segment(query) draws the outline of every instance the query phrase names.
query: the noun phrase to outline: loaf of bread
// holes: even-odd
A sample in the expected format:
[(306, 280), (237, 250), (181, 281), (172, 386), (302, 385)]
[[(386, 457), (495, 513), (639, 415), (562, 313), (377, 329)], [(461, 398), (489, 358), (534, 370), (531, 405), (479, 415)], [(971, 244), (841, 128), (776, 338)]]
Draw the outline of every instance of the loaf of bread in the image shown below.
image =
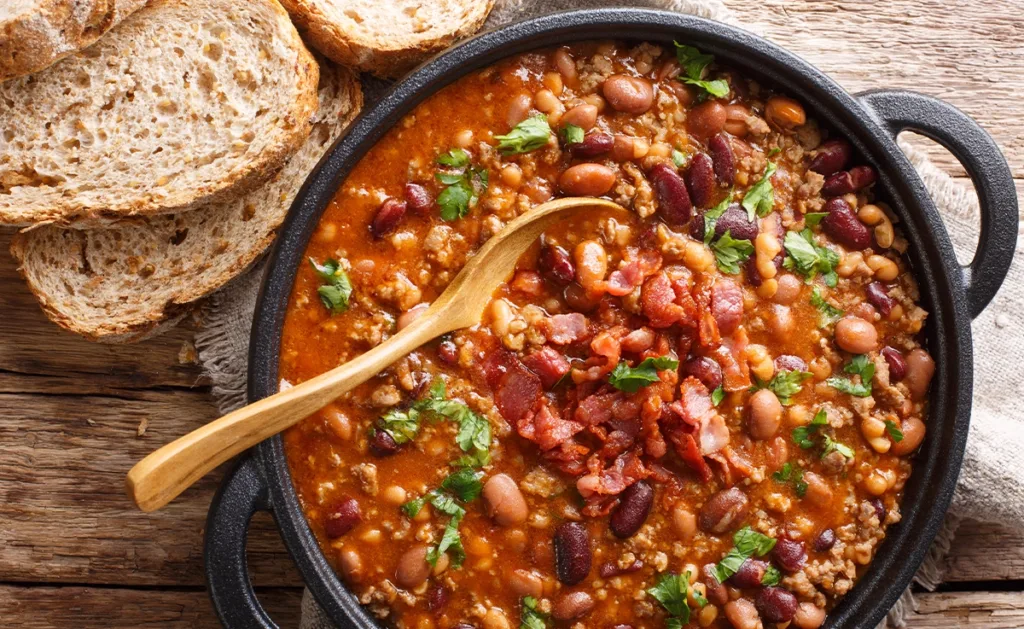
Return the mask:
[(385, 77), (400, 76), (425, 59), (478, 30), (493, 7), (493, 0), (281, 0), (309, 42), (321, 52), (337, 62)]
[(39, 73), (0, 83), (0, 224), (48, 223), (94, 225), (124, 217), (187, 211), (238, 196), (269, 178), (306, 138), (317, 103), (317, 65), (277, 0), (152, 0), (92, 46), (70, 55)]
[(362, 96), (357, 76), (351, 71), (325, 64), (320, 73), (319, 108), (307, 140), (272, 179), (252, 192), (232, 200), (207, 203), (190, 212), (124, 220), (107, 228), (81, 230), (44, 226), (15, 235), (10, 251), (19, 263), (19, 269), (48, 316), (60, 326), (91, 339), (104, 342), (132, 342), (150, 336), (187, 313), (196, 302), (245, 270), (270, 245), (292, 202), (310, 171), (361, 108)]

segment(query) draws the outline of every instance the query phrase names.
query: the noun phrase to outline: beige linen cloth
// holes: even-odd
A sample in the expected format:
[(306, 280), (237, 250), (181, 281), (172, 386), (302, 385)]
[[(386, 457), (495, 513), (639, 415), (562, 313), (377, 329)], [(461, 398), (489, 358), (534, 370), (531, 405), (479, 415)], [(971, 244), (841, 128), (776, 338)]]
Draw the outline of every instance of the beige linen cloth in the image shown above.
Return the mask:
[[(1019, 459), (1024, 446), (1024, 376), (1020, 364), (1024, 349), (1024, 244), (1024, 238), (1019, 239), (1013, 265), (999, 295), (973, 323), (974, 355), (974, 399), (969, 441), (957, 491), (945, 525), (915, 580), (929, 590), (943, 581), (942, 562), (962, 517), (995, 522), (1014, 528), (1024, 526), (1024, 468)], [(196, 337), (200, 358), (214, 385), (213, 392), (221, 411), (227, 412), (244, 404), (249, 334), (256, 295), (262, 272), (262, 264), (214, 296), (208, 323)], [(902, 145), (937, 204), (961, 261), (970, 261), (978, 235), (978, 202), (973, 192), (963, 188), (907, 145)], [(741, 25), (719, 0), (638, 0), (617, 2), (605, 0), (499, 0), (485, 27), (490, 28), (553, 11), (584, 7), (633, 5), (668, 9), (718, 20), (758, 32), (757, 25)], [(303, 598), (302, 629), (328, 629), (332, 627), (307, 590)], [(909, 588), (888, 616), (888, 625), (902, 627), (914, 604)], [(366, 87), (366, 108), (372, 107), (383, 86), (372, 80)], [(276, 619), (290, 626), (295, 619)], [(1018, 224), (1019, 235), (1024, 224)]]

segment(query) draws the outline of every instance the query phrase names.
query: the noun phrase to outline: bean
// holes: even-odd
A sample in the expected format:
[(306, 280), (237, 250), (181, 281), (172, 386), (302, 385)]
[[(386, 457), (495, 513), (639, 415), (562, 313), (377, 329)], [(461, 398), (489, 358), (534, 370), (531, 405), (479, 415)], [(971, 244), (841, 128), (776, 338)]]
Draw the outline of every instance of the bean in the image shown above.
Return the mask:
[(718, 99), (706, 101), (690, 110), (686, 122), (688, 131), (699, 139), (709, 138), (721, 132), (725, 126), (727, 118), (727, 112), (725, 107)]
[(829, 199), (823, 210), (828, 213), (821, 222), (824, 232), (841, 244), (852, 250), (861, 250), (871, 246), (871, 231), (858, 218), (848, 203), (840, 198)]
[(765, 107), (765, 115), (768, 121), (775, 125), (778, 128), (785, 130), (791, 130), (806, 123), (806, 114), (801, 104), (792, 98), (776, 95), (769, 98)]
[(528, 508), (524, 498), (517, 484), (509, 475), (503, 473), (492, 476), (484, 485), (482, 493), (487, 509), (488, 515), (494, 519), (496, 523), (502, 526), (514, 526), (524, 522), (528, 515)]
[(434, 201), (429, 191), (422, 185), (410, 182), (405, 185), (404, 192), (407, 208), (416, 214), (422, 216), (427, 215), (433, 207)]
[(792, 619), (793, 626), (797, 629), (817, 629), (823, 624), (826, 617), (825, 610), (809, 602), (800, 603)]
[(499, 175), (502, 183), (512, 188), (518, 188), (522, 181), (522, 171), (517, 164), (509, 164), (502, 168)]
[(388, 198), (380, 207), (377, 211), (370, 225), (370, 231), (374, 238), (380, 238), (394, 231), (405, 215), (407, 208), (407, 203), (398, 199)]
[(575, 63), (568, 49), (566, 48), (560, 48), (554, 53), (553, 58), (554, 64), (559, 73), (562, 77), (564, 84), (572, 89), (574, 89), (579, 86), (579, 81)]
[(397, 330), (402, 330), (417, 319), (429, 308), (430, 304), (426, 303), (420, 303), (399, 315), (396, 324)]
[(712, 563), (708, 563), (703, 566), (701, 570), (706, 589), (706, 596), (711, 603), (718, 605), (723, 605), (729, 601), (729, 595), (726, 586), (720, 583), (715, 576), (716, 572), (716, 564)]
[(724, 607), (725, 616), (735, 629), (760, 629), (761, 623), (757, 609), (752, 602), (743, 598), (726, 603)]
[(782, 468), (788, 459), (788, 448), (785, 438), (781, 436), (777, 436), (770, 442), (767, 453), (766, 462), (769, 471), (775, 471)]
[(802, 542), (780, 537), (777, 541), (775, 546), (772, 551), (772, 557), (775, 563), (784, 571), (790, 573), (795, 573), (800, 571), (806, 563), (807, 557), (805, 546)]
[(517, 569), (512, 574), (509, 580), (509, 587), (518, 597), (531, 596), (535, 598), (540, 598), (543, 593), (543, 581), (541, 576), (537, 572), (521, 569)]
[(858, 166), (846, 171), (837, 172), (827, 178), (822, 187), (822, 194), (826, 196), (839, 196), (855, 192), (867, 187), (874, 183), (877, 177), (876, 173), (871, 166)]
[(650, 484), (642, 480), (629, 486), (622, 493), (618, 504), (611, 514), (609, 523), (612, 534), (621, 539), (625, 539), (633, 536), (641, 527), (647, 519), (653, 502), (654, 492)]
[(354, 550), (350, 549), (343, 549), (339, 555), (339, 561), (342, 574), (349, 583), (358, 583), (361, 579), (363, 575), (363, 566), (360, 555)]
[(628, 135), (616, 134), (613, 138), (613, 143), (611, 151), (611, 155), (612, 159), (619, 162), (632, 161), (640, 159), (646, 156), (649, 150), (649, 144), (645, 139)]
[(788, 341), (794, 330), (796, 323), (795, 319), (789, 306), (784, 306), (776, 304), (772, 306), (772, 312), (770, 322), (770, 330), (774, 337), (781, 341)]
[(765, 588), (758, 593), (755, 604), (763, 619), (770, 622), (781, 623), (790, 621), (796, 613), (798, 602), (795, 596), (790, 592), (780, 587), (771, 586)]
[(426, 581), (430, 574), (432, 568), (426, 560), (427, 546), (421, 544), (413, 547), (406, 551), (399, 559), (396, 570), (395, 579), (400, 586), (406, 589), (412, 589)]
[(749, 131), (747, 120), (750, 115), (750, 110), (745, 106), (737, 103), (725, 106), (726, 116), (726, 121), (724, 125), (724, 130), (734, 136), (741, 138), (745, 137)]
[(582, 142), (571, 144), (567, 147), (570, 153), (576, 157), (590, 158), (605, 154), (612, 150), (614, 143), (614, 139), (610, 134), (595, 132), (586, 135)]
[(534, 97), (537, 109), (542, 112), (549, 115), (557, 111), (561, 112), (562, 108), (561, 102), (555, 94), (550, 90), (544, 89), (537, 92)]
[(524, 120), (527, 116), (532, 106), (533, 100), (529, 94), (522, 93), (514, 97), (511, 101), (509, 105), (506, 121), (510, 127), (514, 127)]
[(361, 522), (361, 513), (358, 502), (354, 498), (345, 497), (327, 514), (324, 524), (324, 528), (326, 536), (332, 539), (340, 537), (344, 535)]
[(811, 472), (805, 472), (803, 477), (804, 481), (807, 485), (807, 489), (803, 498), (813, 505), (822, 508), (832, 505), (833, 497), (833, 493), (831, 489), (822, 477), (815, 473)]
[(677, 504), (672, 511), (672, 525), (674, 531), (681, 541), (685, 542), (689, 542), (696, 533), (697, 525), (696, 517), (691, 511), (681, 504)]
[(682, 226), (691, 220), (693, 207), (684, 180), (674, 168), (664, 163), (657, 163), (650, 169), (649, 176), (652, 182), (659, 205), (659, 211), (668, 224), (675, 226)]
[(567, 251), (560, 247), (553, 245), (545, 245), (541, 251), (538, 260), (538, 265), (544, 277), (557, 285), (564, 286), (572, 282), (575, 276), (575, 268)]
[(692, 203), (698, 207), (708, 207), (712, 204), (714, 191), (716, 187), (715, 182), (714, 168), (711, 157), (703, 153), (697, 153), (692, 158), (686, 174), (686, 182)]
[(340, 439), (344, 441), (350, 440), (354, 432), (351, 420), (335, 406), (330, 405), (323, 411), (328, 428)]
[(728, 584), (738, 588), (754, 588), (760, 586), (768, 567), (768, 563), (758, 559), (746, 558), (737, 570), (727, 581)]
[(935, 362), (927, 352), (922, 349), (918, 348), (913, 350), (905, 357), (906, 367), (906, 372), (904, 380), (913, 400), (923, 400), (926, 395), (935, 370)]
[(386, 457), (394, 454), (398, 452), (399, 446), (390, 434), (384, 430), (380, 429), (374, 429), (371, 434), (369, 442), (369, 448), (374, 455), (380, 457)]
[(832, 528), (822, 530), (815, 539), (813, 546), (815, 551), (820, 552), (827, 552), (833, 547), (836, 541), (836, 537)]
[(732, 204), (728, 208), (717, 220), (715, 224), (715, 231), (716, 237), (720, 237), (729, 231), (732, 238), (750, 240), (752, 243), (756, 238), (759, 232), (758, 221), (750, 221), (747, 212), (738, 204)]
[(461, 622), (452, 627), (452, 629), (478, 629), (475, 625), (469, 623)]
[(567, 521), (562, 523), (556, 528), (553, 540), (554, 548), (556, 573), (560, 582), (566, 585), (575, 585), (583, 581), (591, 571), (592, 555), (589, 534), (586, 528), (578, 522)]
[(449, 598), (447, 589), (443, 586), (439, 584), (435, 584), (428, 592), (427, 597), (427, 604), (428, 610), (434, 612), (438, 611), (445, 606)]
[(749, 500), (743, 491), (738, 486), (716, 492), (701, 508), (699, 518), (700, 528), (706, 532), (720, 535), (736, 527), (746, 516), (749, 510)]
[(844, 168), (852, 153), (852, 148), (846, 140), (841, 138), (827, 141), (820, 146), (809, 164), (809, 170), (816, 172), (826, 177), (830, 176)]
[(457, 362), (458, 352), (458, 348), (455, 343), (449, 340), (443, 340), (438, 346), (438, 357), (445, 363), (451, 365), (455, 364)]
[(878, 335), (874, 325), (858, 317), (848, 315), (836, 323), (834, 335), (836, 343), (841, 349), (854, 354), (865, 354), (876, 349), (878, 341)]
[(616, 175), (614, 171), (606, 166), (594, 163), (582, 163), (567, 168), (559, 177), (559, 188), (568, 195), (579, 196), (599, 197), (610, 191), (616, 180)]
[(881, 354), (888, 364), (889, 370), (889, 381), (892, 383), (898, 382), (904, 379), (906, 375), (907, 365), (905, 360), (900, 352), (896, 349), (890, 346), (886, 346), (881, 350)]
[(599, 566), (598, 573), (603, 578), (609, 578), (638, 571), (643, 568), (643, 562), (638, 559), (625, 568), (621, 568), (615, 563), (611, 562), (607, 562)]
[(775, 358), (774, 363), (777, 370), (782, 371), (792, 371), (807, 372), (807, 365), (805, 361), (799, 357), (794, 355), (784, 354)]
[(772, 299), (777, 303), (786, 305), (790, 305), (796, 301), (803, 287), (803, 282), (793, 274), (787, 273), (776, 277), (778, 284), (778, 288)]
[(707, 389), (713, 391), (722, 385), (723, 377), (722, 371), (720, 366), (714, 359), (707, 357), (695, 357), (683, 363), (680, 371), (681, 377), (692, 376), (701, 381)]
[(596, 123), (598, 112), (597, 107), (593, 105), (584, 103), (576, 106), (566, 112), (559, 121), (562, 126), (571, 124), (581, 128), (585, 131), (589, 131)]
[(598, 282), (603, 281), (607, 272), (608, 258), (605, 248), (597, 240), (585, 240), (577, 245), (574, 251), (574, 258), (576, 265), (576, 279), (582, 287), (589, 290), (595, 286)]
[(919, 447), (925, 437), (926, 431), (925, 425), (918, 417), (909, 417), (903, 420), (900, 428), (904, 438), (898, 442), (893, 442), (890, 452), (898, 456), (905, 456), (911, 453)]
[(876, 307), (879, 313), (884, 317), (888, 317), (896, 303), (895, 299), (890, 296), (884, 285), (881, 282), (875, 281), (869, 284), (866, 288), (866, 297), (869, 303)]
[(767, 440), (776, 434), (781, 424), (782, 406), (775, 393), (768, 389), (760, 389), (751, 397), (749, 403), (749, 416), (748, 429), (751, 437), (757, 440)]
[(645, 113), (651, 108), (654, 98), (654, 90), (650, 81), (642, 78), (619, 74), (608, 76), (602, 86), (602, 94), (610, 106), (617, 111), (638, 115)]
[(599, 305), (600, 301), (590, 296), (585, 288), (575, 282), (568, 285), (563, 292), (563, 297), (570, 308), (575, 311), (585, 313), (593, 311)]
[(552, 616), (558, 620), (570, 620), (582, 617), (591, 611), (595, 607), (595, 602), (591, 595), (583, 591), (576, 591), (567, 593), (559, 597), (554, 603), (552, 607)]
[(511, 624), (504, 612), (499, 608), (491, 608), (485, 614), (482, 621), (484, 629), (511, 629)]
[(729, 186), (733, 185), (735, 177), (735, 160), (730, 142), (725, 134), (719, 133), (711, 138), (708, 142), (708, 147), (712, 160), (717, 181), (721, 186)]

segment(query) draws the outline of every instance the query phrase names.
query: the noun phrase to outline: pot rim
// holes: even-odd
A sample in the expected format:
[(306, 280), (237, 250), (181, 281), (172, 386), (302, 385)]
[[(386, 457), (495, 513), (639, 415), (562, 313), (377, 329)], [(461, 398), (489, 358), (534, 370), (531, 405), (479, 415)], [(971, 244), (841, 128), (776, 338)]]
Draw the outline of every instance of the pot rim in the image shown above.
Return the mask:
[[(257, 302), (249, 353), (249, 401), (254, 401), (276, 392), (281, 328), (298, 264), (321, 214), (352, 167), (396, 121), (437, 90), (478, 69), (515, 54), (569, 42), (607, 38), (670, 44), (673, 39), (684, 40), (762, 82), (776, 85), (799, 98), (814, 117), (849, 140), (878, 171), (885, 198), (901, 220), (911, 246), (909, 253), (929, 316), (925, 335), (937, 365), (931, 406), (928, 437), (917, 457), (901, 508), (903, 520), (892, 527), (865, 574), (830, 613), (825, 627), (875, 627), (909, 584), (940, 527), (954, 491), (967, 438), (973, 377), (970, 321), (963, 280), (949, 238), (934, 205), (918, 175), (876, 114), (814, 67), (780, 47), (741, 29), (698, 17), (664, 11), (628, 8), (568, 11), (543, 16), (478, 35), (437, 56), (394, 86), (375, 106), (362, 114), (324, 157), (300, 191), (270, 255)], [(266, 480), (276, 522), (306, 584), (325, 611), (339, 626), (377, 627), (331, 569), (306, 522), (293, 487), (280, 435), (257, 445), (257, 457)]]

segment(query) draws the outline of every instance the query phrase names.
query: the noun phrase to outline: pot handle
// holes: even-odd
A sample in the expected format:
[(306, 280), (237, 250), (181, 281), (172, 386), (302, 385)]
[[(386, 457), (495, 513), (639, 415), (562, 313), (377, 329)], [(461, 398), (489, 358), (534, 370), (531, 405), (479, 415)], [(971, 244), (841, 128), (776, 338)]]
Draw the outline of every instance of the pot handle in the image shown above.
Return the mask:
[(1019, 221), (1016, 190), (1011, 172), (1004, 157), (993, 140), (973, 119), (949, 104), (925, 95), (905, 90), (871, 90), (857, 95), (858, 100), (877, 118), (894, 138), (902, 131), (914, 131), (931, 138), (951, 152), (964, 167), (971, 179), (979, 199), (981, 221), (978, 247), (971, 262), (961, 268), (971, 316), (975, 319), (993, 298), (1005, 279), (1014, 255)]
[(246, 544), (249, 525), (253, 516), (257, 511), (270, 509), (267, 485), (259, 469), (257, 458), (250, 454), (242, 458), (226, 477), (214, 498), (207, 518), (204, 547), (206, 577), (213, 606), (223, 625), (231, 629), (277, 629), (277, 625), (269, 617), (260, 604), (250, 581), (246, 557)]

